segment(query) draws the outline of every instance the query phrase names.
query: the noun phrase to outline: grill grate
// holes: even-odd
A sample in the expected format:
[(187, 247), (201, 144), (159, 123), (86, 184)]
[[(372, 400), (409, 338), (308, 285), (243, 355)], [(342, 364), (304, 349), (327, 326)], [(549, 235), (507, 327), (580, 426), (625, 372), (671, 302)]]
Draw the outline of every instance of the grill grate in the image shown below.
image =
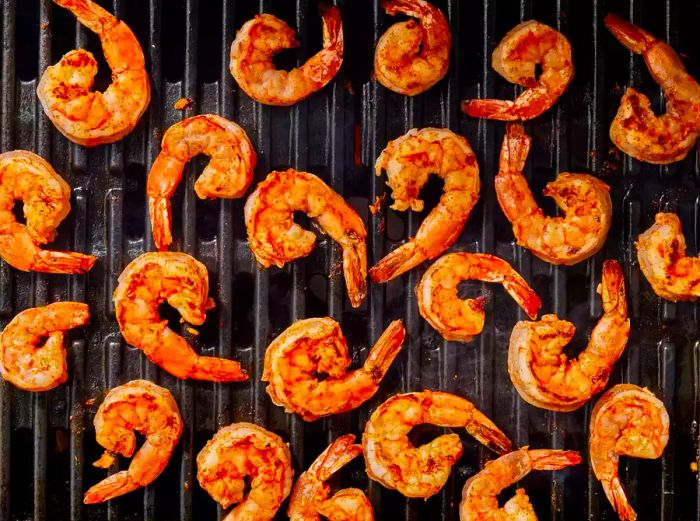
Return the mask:
[[(696, 254), (700, 241), (700, 171), (695, 155), (670, 167), (644, 166), (613, 151), (606, 133), (625, 84), (637, 85), (661, 106), (659, 92), (638, 56), (633, 59), (605, 30), (601, 17), (613, 10), (664, 38), (688, 57), (689, 72), (700, 78), (700, 60), (693, 38), (700, 12), (699, 2), (529, 0), (435, 1), (448, 17), (454, 43), (449, 77), (425, 94), (411, 99), (391, 93), (370, 79), (374, 43), (394, 19), (386, 16), (376, 0), (340, 1), (346, 32), (346, 58), (338, 78), (322, 91), (289, 109), (260, 106), (238, 92), (228, 70), (228, 51), (236, 29), (258, 11), (277, 13), (300, 31), (301, 51), (280, 57), (280, 65), (297, 65), (319, 47), (320, 22), (315, 1), (119, 0), (99, 2), (130, 25), (143, 45), (151, 78), (153, 101), (138, 128), (120, 143), (88, 150), (65, 141), (43, 114), (34, 93), (41, 72), (67, 50), (85, 45), (102, 59), (97, 39), (49, 0), (2, 0), (0, 148), (28, 148), (48, 159), (73, 187), (72, 213), (59, 231), (58, 247), (93, 253), (101, 258), (87, 277), (21, 274), (0, 263), (0, 326), (24, 308), (64, 299), (87, 300), (93, 313), (91, 328), (70, 338), (70, 383), (48, 393), (28, 394), (0, 382), (0, 519), (211, 520), (222, 513), (196, 483), (194, 456), (215, 431), (234, 420), (262, 423), (290, 442), (296, 472), (303, 471), (330, 440), (347, 431), (359, 434), (372, 409), (391, 393), (435, 387), (469, 397), (520, 445), (586, 450), (590, 404), (575, 413), (557, 414), (524, 405), (511, 385), (505, 366), (511, 325), (523, 314), (498, 287), (474, 285), (489, 295), (485, 331), (467, 346), (443, 341), (418, 315), (413, 288), (422, 272), (418, 269), (385, 285), (370, 285), (368, 298), (357, 311), (347, 306), (337, 247), (324, 237), (308, 258), (281, 269), (258, 270), (246, 246), (241, 201), (198, 201), (191, 186), (204, 161), (194, 160), (174, 200), (176, 249), (192, 254), (207, 265), (216, 306), (195, 343), (203, 353), (238, 359), (252, 374), (249, 382), (227, 385), (179, 381), (158, 369), (120, 339), (111, 298), (120, 270), (141, 252), (153, 249), (145, 203), (145, 176), (159, 150), (163, 130), (183, 117), (210, 111), (235, 120), (248, 132), (259, 156), (256, 183), (272, 169), (290, 166), (318, 174), (353, 204), (369, 223), (370, 264), (418, 229), (424, 214), (368, 215), (367, 204), (385, 192), (384, 179), (372, 176), (373, 161), (388, 141), (413, 127), (446, 126), (468, 137), (480, 162), (483, 195), (454, 250), (492, 252), (512, 262), (543, 298), (543, 311), (563, 315), (579, 327), (578, 347), (602, 311), (595, 289), (604, 257), (624, 260), (633, 326), (629, 346), (610, 379), (646, 385), (664, 399), (672, 418), (672, 439), (660, 461), (624, 460), (620, 469), (641, 519), (698, 520), (697, 481), (689, 466), (697, 454), (700, 393), (700, 306), (662, 302), (653, 295), (637, 268), (633, 242), (659, 208), (679, 212), (691, 251)], [(535, 193), (560, 170), (599, 172), (613, 188), (614, 223), (603, 253), (572, 268), (554, 268), (513, 245), (511, 230), (496, 202), (493, 183), (504, 124), (470, 119), (459, 112), (459, 99), (474, 97), (513, 97), (517, 90), (496, 76), (490, 66), (491, 49), (509, 28), (530, 17), (559, 28), (572, 42), (577, 77), (555, 108), (526, 127), (535, 140), (527, 171)], [(271, 405), (260, 379), (264, 351), (271, 338), (297, 318), (328, 315), (339, 320), (360, 361), (391, 319), (403, 317), (409, 337), (376, 397), (356, 411), (307, 424)], [(151, 486), (105, 505), (83, 508), (82, 492), (105, 475), (90, 465), (101, 452), (94, 439), (92, 398), (100, 402), (106, 389), (140, 376), (170, 388), (180, 404), (185, 426), (181, 442), (162, 476)], [(342, 474), (341, 484), (367, 488), (379, 519), (456, 519), (461, 485), (492, 455), (466, 440), (465, 453), (442, 492), (427, 501), (408, 500), (368, 480), (358, 459)], [(560, 473), (532, 473), (524, 481), (541, 519), (616, 519), (586, 464)], [(195, 101), (184, 113), (171, 108), (182, 95)], [(435, 201), (441, 186), (429, 183), (427, 200)], [(417, 441), (438, 431), (417, 429)], [(550, 211), (552, 202), (537, 198)]]

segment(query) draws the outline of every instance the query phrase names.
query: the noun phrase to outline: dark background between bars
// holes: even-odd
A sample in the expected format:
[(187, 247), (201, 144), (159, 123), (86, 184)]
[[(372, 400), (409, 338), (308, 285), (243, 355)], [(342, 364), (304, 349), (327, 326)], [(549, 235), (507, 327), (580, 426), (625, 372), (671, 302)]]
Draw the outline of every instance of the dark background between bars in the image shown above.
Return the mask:
[[(145, 204), (145, 179), (165, 128), (184, 117), (209, 111), (235, 120), (248, 132), (258, 154), (255, 182), (273, 169), (293, 167), (319, 174), (368, 220), (370, 265), (417, 229), (426, 212), (368, 215), (368, 203), (385, 191), (385, 179), (373, 177), (372, 164), (387, 142), (415, 126), (449, 127), (468, 138), (478, 157), (483, 185), (480, 200), (454, 250), (492, 252), (512, 262), (543, 298), (543, 313), (555, 312), (578, 325), (574, 351), (582, 346), (602, 307), (595, 291), (605, 257), (624, 262), (633, 329), (627, 350), (614, 369), (610, 383), (631, 382), (649, 387), (665, 401), (672, 419), (671, 440), (661, 460), (624, 459), (620, 470), (640, 519), (697, 520), (697, 476), (690, 470), (697, 451), (698, 380), (700, 376), (699, 306), (667, 303), (654, 296), (638, 269), (633, 242), (659, 209), (679, 212), (691, 252), (697, 253), (700, 230), (699, 176), (695, 153), (668, 168), (644, 165), (624, 157), (611, 146), (607, 132), (624, 87), (631, 83), (650, 95), (660, 109), (660, 93), (639, 57), (633, 58), (603, 27), (602, 16), (613, 10), (667, 40), (686, 58), (691, 72), (700, 77), (700, 57), (697, 41), (700, 4), (697, 0), (627, 1), (520, 0), (435, 1), (449, 19), (453, 42), (449, 75), (427, 93), (410, 99), (388, 91), (371, 79), (374, 42), (396, 18), (386, 16), (375, 0), (342, 1), (346, 48), (345, 64), (332, 84), (290, 109), (261, 106), (240, 93), (228, 71), (229, 49), (237, 28), (259, 11), (275, 13), (298, 29), (302, 48), (279, 55), (279, 67), (297, 66), (320, 47), (320, 20), (315, 1), (116, 0), (99, 2), (130, 24), (143, 47), (152, 84), (152, 103), (136, 129), (120, 143), (88, 149), (71, 144), (56, 131), (41, 110), (34, 91), (41, 72), (70, 49), (85, 45), (101, 60), (97, 88), (104, 88), (110, 78), (96, 37), (49, 0), (2, 0), (1, 151), (24, 147), (48, 159), (73, 187), (72, 209), (54, 246), (90, 252), (100, 259), (87, 277), (19, 273), (4, 264), (0, 267), (0, 325), (25, 308), (68, 299), (87, 301), (92, 309), (92, 326), (69, 335), (70, 381), (52, 392), (31, 394), (0, 384), (0, 520), (84, 519), (214, 519), (222, 513), (196, 482), (195, 455), (218, 428), (234, 421), (254, 421), (282, 435), (290, 443), (297, 476), (339, 433), (360, 433), (372, 409), (391, 393), (429, 388), (454, 392), (475, 401), (518, 445), (578, 449), (587, 457), (587, 427), (592, 403), (569, 415), (532, 408), (520, 400), (507, 375), (506, 358), (510, 329), (523, 314), (499, 286), (468, 284), (464, 294), (485, 293), (489, 298), (485, 331), (468, 345), (445, 342), (418, 316), (413, 289), (424, 267), (385, 285), (373, 285), (359, 310), (349, 308), (339, 268), (339, 249), (323, 236), (311, 256), (280, 269), (258, 270), (247, 247), (242, 212), (243, 201), (198, 201), (191, 186), (205, 159), (194, 160), (174, 200), (174, 249), (191, 253), (207, 265), (216, 306), (194, 343), (201, 353), (238, 359), (252, 376), (248, 382), (226, 385), (180, 381), (161, 371), (119, 337), (111, 297), (120, 271), (134, 257), (153, 248)], [(459, 100), (474, 97), (512, 98), (517, 90), (492, 72), (490, 52), (507, 30), (531, 17), (560, 29), (572, 43), (577, 76), (554, 109), (526, 126), (535, 141), (526, 171), (543, 207), (553, 212), (553, 203), (538, 194), (558, 171), (595, 172), (613, 187), (614, 221), (604, 250), (573, 268), (553, 267), (514, 245), (511, 229), (497, 205), (492, 183), (505, 124), (475, 120), (459, 113)], [(409, 333), (404, 347), (375, 397), (356, 411), (308, 424), (272, 405), (260, 380), (264, 350), (271, 339), (295, 319), (328, 315), (340, 320), (359, 363), (391, 319), (402, 318)], [(186, 428), (165, 472), (150, 486), (105, 505), (82, 507), (82, 493), (107, 473), (90, 465), (100, 454), (91, 420), (107, 389), (135, 378), (148, 378), (172, 390), (180, 406)], [(380, 520), (456, 520), (462, 483), (495, 456), (464, 435), (464, 452), (442, 492), (427, 501), (407, 499), (365, 478), (361, 457), (342, 471), (336, 485), (366, 488)], [(533, 473), (523, 481), (541, 519), (616, 519), (586, 463), (566, 471)], [(432, 179), (426, 191), (429, 210), (440, 194), (441, 183)], [(183, 95), (195, 101), (186, 111), (173, 110), (173, 102)], [(417, 443), (441, 431), (427, 427), (414, 430)]]

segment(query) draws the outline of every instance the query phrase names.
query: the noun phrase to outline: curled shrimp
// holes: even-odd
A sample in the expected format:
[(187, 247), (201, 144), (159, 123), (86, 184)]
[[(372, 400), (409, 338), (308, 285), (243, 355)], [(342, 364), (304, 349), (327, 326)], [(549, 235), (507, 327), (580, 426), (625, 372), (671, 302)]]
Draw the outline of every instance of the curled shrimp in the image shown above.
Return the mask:
[[(0, 154), (0, 257), (17, 269), (24, 271), (73, 274), (84, 273), (91, 269), (95, 262), (95, 257), (81, 253), (50, 250), (45, 250), (40, 247), (54, 240), (57, 228), (70, 211), (70, 187), (54, 170), (49, 163), (39, 156), (28, 151), (18, 150)], [(22, 201), (26, 224), (18, 223), (13, 211), (14, 201)]]
[(529, 250), (538, 257), (552, 264), (573, 265), (590, 257), (599, 251), (605, 243), (612, 219), (612, 204), (608, 185), (594, 177), (586, 174), (560, 173), (556, 180), (548, 183), (543, 191), (544, 195), (552, 197), (559, 208), (564, 212), (564, 216), (549, 217), (539, 208), (522, 171), (531, 145), (531, 138), (526, 134), (522, 125), (510, 123), (507, 128), (501, 151), (499, 170), (494, 182), (498, 201), (505, 215), (512, 225), (514, 235), (519, 245)]
[(365, 494), (360, 489), (350, 488), (339, 491), (330, 498), (330, 486), (326, 483), (331, 477), (335, 473), (361, 453), (362, 449), (361, 445), (353, 444), (356, 436), (349, 434), (338, 438), (326, 448), (312, 464), (307, 471), (301, 474), (294, 485), (291, 494), (288, 511), (288, 515), (291, 521), (320, 521), (320, 514), (332, 521), (375, 521), (372, 506)]
[(375, 164), (376, 175), (381, 175), (382, 169), (386, 170), (388, 184), (392, 191), (393, 203), (390, 208), (400, 211), (411, 210), (422, 211), (424, 202), (417, 197), (431, 174), (436, 174), (444, 180), (444, 191), (439, 202), (423, 221), (415, 237), (397, 248), (380, 260), (370, 271), (370, 275), (375, 282), (386, 282), (411, 269), (426, 260), (437, 257), (456, 241), (460, 235), (472, 210), (478, 199), (480, 188), (479, 170), (476, 158), (466, 139), (446, 129), (425, 128), (411, 130), (406, 134), (390, 142), (380, 155)]
[(15, 316), (8, 324), (0, 335), (0, 375), (20, 389), (31, 391), (47, 391), (64, 383), (68, 377), (68, 370), (66, 358), (66, 350), (63, 344), (64, 334), (67, 330), (85, 325), (89, 322), (90, 314), (87, 304), (76, 302), (57, 302), (46, 306), (24, 310)]
[(656, 294), (665, 299), (673, 301), (684, 300), (694, 300), (700, 297), (700, 257), (686, 257), (686, 241), (682, 232), (680, 220), (676, 214), (670, 213), (656, 213), (654, 224), (639, 236), (636, 245), (640, 268)]
[(236, 361), (216, 357), (198, 356), (188, 342), (168, 327), (168, 321), (160, 319), (159, 306), (166, 302), (178, 311), (186, 322), (196, 325), (204, 324), (206, 313), (215, 304), (208, 297), (208, 274), (205, 266), (187, 254), (176, 252), (152, 252), (143, 254), (131, 262), (118, 278), (119, 284), (113, 295), (117, 320), (122, 334), (129, 344), (142, 350), (151, 361), (176, 377), (223, 382), (247, 380), (247, 375)]
[(602, 298), (604, 313), (591, 333), (587, 348), (579, 354), (576, 360), (568, 359), (562, 349), (572, 340), (576, 329), (572, 323), (560, 319), (555, 315), (544, 315), (539, 322), (522, 321), (517, 323), (511, 334), (508, 361), (508, 368), (512, 382), (522, 398), (534, 406), (557, 411), (572, 411), (584, 405), (591, 397), (604, 389), (613, 367), (625, 349), (629, 335), (630, 323), (627, 312), (626, 294), (622, 269), (616, 261), (607, 260), (603, 263), (602, 282), (597, 289)]
[(532, 471), (544, 471), (559, 470), (581, 463), (581, 455), (576, 451), (555, 450), (551, 449), (530, 450), (524, 448), (504, 455), (495, 460), (488, 462), (482, 471), (468, 479), (463, 488), (460, 506), (460, 521), (537, 521), (535, 511), (524, 489), (518, 488), (514, 496), (508, 500), (502, 509), (498, 505), (498, 495), (506, 488), (522, 479)]
[(99, 503), (130, 492), (147, 485), (154, 481), (165, 468), (182, 433), (183, 425), (179, 409), (171, 393), (166, 389), (146, 380), (134, 380), (110, 390), (98, 410), (94, 420), (97, 442), (106, 449), (105, 454), (96, 464), (102, 467), (104, 458), (113, 462), (112, 452), (130, 458), (134, 453), (136, 442), (135, 431), (145, 437), (145, 441), (133, 457), (128, 469), (113, 474), (92, 487), (85, 493), (84, 504)]
[(290, 71), (277, 70), (272, 60), (273, 56), (283, 50), (296, 47), (300, 44), (295, 38), (295, 32), (282, 20), (270, 14), (261, 14), (245, 23), (238, 32), (230, 50), (230, 72), (239, 86), (248, 96), (261, 103), (270, 105), (287, 106), (295, 104), (322, 88), (333, 79), (342, 65), (343, 57), (343, 29), (339, 8), (334, 6), (321, 10), (323, 35), (323, 48), (301, 66)]
[(443, 435), (420, 447), (414, 447), (407, 436), (414, 426), (427, 423), (443, 427), (464, 427), (470, 435), (489, 448), (499, 453), (505, 453), (511, 451), (511, 442), (501, 430), (469, 401), (456, 395), (437, 391), (424, 391), (395, 395), (389, 398), (374, 411), (366, 425), (362, 442), (368, 477), (391, 489), (395, 489), (407, 497), (427, 498), (437, 493), (446, 483), (453, 465), (461, 456), (463, 451), (460, 437), (453, 433)]
[(148, 175), (147, 186), (148, 203), (154, 242), (158, 250), (164, 250), (172, 243), (171, 226), (172, 220), (170, 199), (173, 195), (181, 179), (185, 165), (190, 159), (199, 154), (205, 154), (212, 158), (194, 184), (194, 191), (200, 199), (213, 198), (241, 198), (252, 181), (254, 168), (256, 164), (256, 154), (245, 131), (234, 122), (213, 114), (205, 114), (188, 118), (171, 126), (164, 134), (160, 151)]
[(600, 482), (607, 497), (620, 518), (625, 521), (634, 521), (637, 515), (630, 505), (618, 474), (619, 455), (653, 460), (660, 457), (669, 440), (669, 417), (663, 402), (647, 389), (628, 384), (619, 384), (608, 390), (600, 399), (593, 409), (590, 422), (589, 451), (591, 467), (596, 477)]
[(118, 141), (131, 132), (148, 106), (150, 99), (150, 85), (140, 44), (130, 28), (91, 0), (53, 0), (56, 4), (70, 10), (79, 22), (98, 35), (101, 41), (105, 59), (112, 72), (112, 82), (104, 92), (91, 91), (97, 70), (97, 62), (91, 53), (83, 49), (73, 50), (64, 55), (58, 63), (48, 67), (42, 75), (37, 88), (37, 95), (46, 114), (60, 132), (73, 142), (88, 147)]
[(621, 44), (634, 53), (642, 55), (653, 78), (663, 90), (666, 101), (666, 113), (658, 117), (653, 111), (649, 98), (630, 86), (623, 95), (620, 106), (610, 128), (610, 137), (617, 147), (627, 154), (642, 161), (658, 164), (666, 164), (682, 160), (694, 146), (700, 131), (700, 85), (687, 72), (676, 52), (665, 42), (658, 39), (649, 33), (614, 14), (608, 14), (605, 18), (605, 25)]
[[(289, 448), (279, 436), (254, 424), (241, 422), (222, 428), (206, 444), (197, 456), (197, 478), (201, 487), (218, 503), (225, 509), (233, 504), (239, 503), (222, 521), (271, 521), (279, 508), (292, 489), (293, 470)], [(250, 481), (250, 489), (248, 495), (244, 497), (247, 477)]]
[(425, 0), (385, 0), (382, 4), (387, 14), (393, 16), (400, 13), (418, 19), (395, 23), (381, 36), (376, 45), (374, 61), (374, 69), (377, 80), (388, 89), (403, 95), (413, 96), (426, 91), (445, 76), (449, 67), (449, 60), (451, 44), (450, 28), (442, 11)]
[(419, 312), (423, 318), (447, 340), (452, 341), (468, 342), (483, 330), (485, 320), (484, 307), (485, 298), (461, 299), (458, 293), (458, 287), (464, 280), (478, 280), (502, 284), (504, 288), (526, 313), (532, 318), (536, 318), (542, 302), (535, 292), (510, 264), (494, 255), (459, 252), (447, 254), (436, 261), (427, 269), (416, 288)]
[[(551, 27), (534, 20), (530, 20), (521, 23), (508, 32), (495, 49), (492, 56), (492, 65), (495, 71), (508, 81), (522, 86), (526, 89), (514, 101), (493, 99), (477, 99), (462, 101), (462, 111), (471, 116), (508, 121), (533, 119), (548, 110), (566, 90), (574, 75), (571, 46), (565, 36)], [(536, 79), (536, 65), (541, 65), (541, 75)]]
[[(361, 368), (348, 372), (351, 361), (346, 340), (338, 323), (330, 318), (311, 318), (295, 322), (272, 342), (265, 353), (263, 381), (268, 382), (267, 391), (274, 403), (285, 408), (286, 412), (296, 412), (306, 421), (312, 421), (324, 416), (341, 413), (357, 408), (375, 394), (381, 381), (399, 352), (405, 336), (405, 330), (400, 320), (393, 321), (379, 339), (368, 355), (364, 364)], [(319, 372), (328, 375), (322, 380), (318, 379)]]
[(344, 199), (315, 175), (291, 169), (285, 171), (272, 171), (247, 199), (244, 210), (249, 246), (259, 263), (266, 268), (274, 264), (279, 267), (298, 258), (307, 256), (314, 248), (316, 235), (295, 223), (293, 214), (296, 210), (303, 212), (316, 221), (323, 231), (341, 246), (343, 253), (343, 270), (349, 299), (353, 307), (359, 307), (366, 294), (366, 230), (363, 222), (355, 210), (346, 203)]

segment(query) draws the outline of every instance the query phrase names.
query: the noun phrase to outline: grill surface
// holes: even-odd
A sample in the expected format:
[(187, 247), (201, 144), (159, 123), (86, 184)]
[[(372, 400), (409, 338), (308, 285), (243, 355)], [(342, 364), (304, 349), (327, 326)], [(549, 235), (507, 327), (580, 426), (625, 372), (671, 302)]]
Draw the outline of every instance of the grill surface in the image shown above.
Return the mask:
[[(624, 158), (612, 148), (606, 133), (626, 84), (638, 86), (661, 106), (660, 94), (640, 58), (634, 58), (606, 32), (601, 19), (609, 11), (619, 12), (687, 54), (690, 72), (700, 77), (696, 39), (700, 2), (684, 0), (647, 1), (499, 0), (436, 0), (449, 19), (453, 40), (450, 75), (424, 95), (409, 99), (387, 91), (370, 78), (374, 43), (392, 21), (374, 0), (341, 1), (346, 38), (346, 59), (338, 77), (327, 88), (289, 109), (257, 105), (238, 91), (228, 71), (228, 51), (236, 29), (259, 11), (276, 13), (300, 31), (301, 49), (280, 55), (279, 66), (298, 65), (320, 46), (320, 22), (315, 1), (117, 0), (101, 3), (132, 26), (145, 52), (153, 88), (151, 105), (136, 130), (120, 143), (87, 150), (67, 142), (43, 115), (34, 92), (41, 71), (72, 47), (87, 46), (101, 60), (98, 87), (106, 85), (109, 75), (96, 38), (49, 0), (2, 0), (0, 148), (33, 150), (49, 160), (73, 187), (73, 210), (59, 231), (58, 246), (96, 254), (100, 260), (87, 277), (24, 274), (0, 265), (0, 326), (22, 309), (64, 299), (88, 301), (93, 313), (92, 326), (70, 337), (70, 382), (49, 393), (29, 394), (0, 382), (0, 519), (24, 520), (67, 519), (213, 519), (222, 513), (196, 483), (195, 455), (218, 428), (235, 421), (256, 421), (289, 440), (298, 475), (337, 434), (361, 431), (370, 411), (390, 393), (428, 388), (441, 389), (469, 397), (511, 436), (516, 446), (572, 448), (586, 453), (590, 404), (575, 413), (558, 414), (530, 407), (520, 400), (507, 375), (506, 359), (509, 331), (522, 314), (499, 287), (474, 285), (465, 290), (489, 295), (486, 329), (469, 346), (445, 342), (418, 316), (414, 292), (421, 268), (387, 285), (372, 285), (362, 308), (353, 311), (345, 298), (338, 248), (324, 237), (309, 258), (281, 269), (258, 270), (246, 245), (241, 201), (197, 201), (191, 186), (205, 160), (193, 161), (174, 201), (176, 249), (195, 255), (208, 266), (216, 306), (195, 342), (202, 353), (235, 358), (251, 371), (249, 382), (227, 385), (179, 381), (158, 369), (120, 339), (111, 298), (120, 270), (142, 251), (153, 250), (145, 204), (145, 179), (166, 127), (186, 116), (210, 111), (235, 120), (248, 132), (259, 155), (256, 183), (273, 168), (295, 167), (319, 175), (369, 219), (371, 264), (416, 230), (425, 214), (368, 215), (367, 204), (385, 191), (383, 179), (372, 176), (372, 163), (386, 143), (412, 127), (445, 126), (467, 136), (478, 156), (483, 184), (481, 198), (454, 250), (493, 252), (513, 263), (544, 299), (543, 312), (556, 312), (579, 327), (573, 350), (581, 347), (602, 309), (595, 291), (603, 258), (624, 260), (633, 325), (628, 349), (614, 369), (610, 383), (630, 382), (649, 387), (664, 400), (672, 417), (672, 438), (663, 457), (655, 461), (624, 459), (620, 469), (640, 519), (684, 520), (698, 518), (697, 480), (689, 465), (696, 459), (700, 363), (699, 306), (664, 302), (654, 296), (638, 269), (632, 243), (660, 208), (680, 213), (691, 253), (697, 253), (700, 236), (699, 170), (695, 154), (670, 167), (654, 167)], [(535, 18), (560, 29), (572, 43), (577, 77), (555, 108), (526, 127), (535, 140), (527, 171), (536, 194), (559, 171), (592, 171), (613, 186), (614, 224), (603, 252), (572, 268), (551, 267), (514, 245), (511, 230), (496, 202), (493, 183), (504, 124), (471, 119), (458, 112), (461, 97), (514, 97), (515, 89), (495, 75), (490, 66), (491, 51), (503, 34), (521, 20)], [(410, 336), (376, 397), (357, 411), (308, 424), (271, 405), (260, 380), (264, 350), (271, 339), (297, 318), (327, 315), (339, 319), (359, 362), (392, 318), (403, 318)], [(107, 388), (140, 376), (170, 388), (180, 405), (186, 429), (166, 471), (153, 485), (105, 505), (82, 507), (82, 492), (105, 475), (90, 464), (99, 454), (91, 419)], [(367, 488), (379, 520), (456, 519), (461, 484), (493, 455), (465, 437), (465, 452), (444, 490), (428, 501), (408, 500), (366, 479), (360, 458), (342, 472), (338, 484)], [(532, 473), (524, 482), (541, 519), (617, 519), (586, 464), (559, 473)], [(184, 113), (171, 108), (181, 95), (195, 101)], [(439, 182), (428, 186), (428, 210), (440, 192)], [(440, 431), (428, 428), (415, 432), (418, 441)], [(538, 197), (544, 208), (553, 211), (552, 202)]]

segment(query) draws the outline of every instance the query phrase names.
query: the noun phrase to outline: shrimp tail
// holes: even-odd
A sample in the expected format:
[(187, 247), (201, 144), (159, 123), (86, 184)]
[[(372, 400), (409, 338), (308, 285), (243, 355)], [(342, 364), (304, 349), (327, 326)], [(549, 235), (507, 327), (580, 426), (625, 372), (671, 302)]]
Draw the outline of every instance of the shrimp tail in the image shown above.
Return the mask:
[(635, 521), (637, 518), (637, 514), (629, 503), (623, 486), (619, 479), (616, 475), (610, 482), (602, 481), (603, 488), (613, 507), (620, 517), (621, 521)]
[(491, 420), (478, 410), (474, 409), (472, 418), (465, 426), (467, 432), (482, 444), (491, 450), (499, 454), (504, 454), (512, 451), (512, 442)]
[(500, 162), (501, 168), (505, 168), (506, 173), (520, 175), (524, 169), (525, 164), (531, 145), (531, 138), (525, 132), (524, 127), (520, 124), (512, 123), (507, 125), (506, 132), (500, 155)]
[(156, 247), (159, 251), (167, 250), (168, 246), (172, 243), (171, 225), (172, 223), (171, 206), (168, 198), (164, 197), (149, 197), (149, 208), (150, 218), (152, 225), (152, 231), (154, 243)]
[(503, 285), (506, 290), (532, 320), (536, 319), (542, 304), (540, 297), (534, 291), (520, 276), (515, 277), (508, 277), (504, 280)]
[(647, 50), (650, 44), (656, 40), (654, 36), (617, 15), (612, 13), (605, 16), (604, 21), (606, 26), (616, 39), (632, 52), (637, 54), (641, 54)]
[(92, 268), (97, 258), (93, 256), (75, 252), (69, 252), (50, 250), (39, 250), (38, 255), (34, 258), (34, 263), (31, 269), (38, 272), (74, 274), (84, 274)]
[(198, 356), (188, 375), (189, 378), (212, 381), (223, 382), (244, 381), (248, 379), (247, 372), (241, 368), (240, 363), (233, 360), (214, 357)]
[(343, 467), (357, 456), (362, 453), (362, 446), (353, 444), (355, 440), (355, 435), (351, 434), (347, 434), (338, 438), (318, 457), (317, 462), (319, 466), (317, 476), (320, 481), (326, 481), (330, 479), (332, 475)]
[(401, 320), (393, 320), (372, 348), (365, 363), (365, 368), (369, 369), (372, 375), (377, 381), (382, 379), (393, 361), (400, 351), (405, 337), (405, 329)]
[(335, 6), (324, 4), (319, 4), (319, 10), (322, 18), (323, 36), (323, 48), (330, 49), (338, 52), (342, 55), (344, 47), (344, 36), (341, 16), (339, 9)]
[(606, 314), (615, 312), (621, 316), (625, 317), (628, 315), (624, 277), (622, 269), (619, 263), (614, 260), (607, 260), (603, 262), (602, 275), (602, 283), (598, 286), (597, 291), (601, 296), (604, 310)]
[[(557, 470), (580, 464), (582, 460), (580, 453), (578, 451), (546, 450), (543, 451), (535, 450), (530, 452), (532, 459), (532, 470)], [(544, 453), (543, 456), (539, 454)]]
[(344, 274), (348, 296), (351, 302), (352, 307), (356, 308), (360, 306), (366, 295), (367, 288), (366, 279), (367, 274), (366, 261), (366, 246), (364, 242), (356, 242), (352, 248), (344, 248), (343, 253), (343, 264)]
[(393, 16), (400, 14), (405, 14), (405, 15), (417, 18), (423, 18), (428, 10), (425, 7), (425, 2), (422, 0), (382, 0), (381, 5), (387, 14)]
[(515, 110), (515, 103), (509, 100), (487, 99), (472, 99), (461, 101), (461, 108), (462, 112), (472, 117), (498, 120), (503, 121), (514, 121), (521, 119), (519, 114)]
[(90, 488), (84, 495), (84, 504), (93, 504), (103, 502), (138, 489), (142, 486), (132, 479), (127, 471), (120, 471), (108, 477)]
[(374, 282), (381, 283), (389, 281), (410, 270), (429, 258), (425, 252), (415, 240), (410, 240), (395, 249), (383, 258), (372, 267), (369, 272), (370, 276)]

